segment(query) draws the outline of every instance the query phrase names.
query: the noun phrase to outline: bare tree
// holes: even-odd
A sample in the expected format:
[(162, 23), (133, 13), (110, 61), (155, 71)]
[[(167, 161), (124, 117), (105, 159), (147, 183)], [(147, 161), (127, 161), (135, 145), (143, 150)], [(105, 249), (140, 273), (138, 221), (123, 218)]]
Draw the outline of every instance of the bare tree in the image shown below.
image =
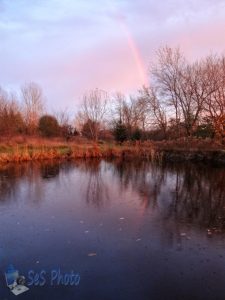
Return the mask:
[(108, 97), (107, 93), (104, 91), (99, 89), (95, 89), (90, 91), (83, 96), (83, 100), (81, 108), (81, 110), (79, 113), (79, 119), (82, 120), (83, 125), (85, 125), (89, 128), (91, 138), (96, 141), (98, 140), (99, 134), (100, 129), (107, 111), (107, 107)]
[(68, 109), (63, 109), (65, 110), (58, 111), (54, 113), (54, 115), (56, 118), (58, 122), (59, 126), (66, 126), (68, 125), (70, 120), (69, 115)]
[(206, 113), (206, 117), (210, 122), (213, 126), (216, 138), (220, 138), (225, 136), (225, 57), (223, 56), (219, 57), (214, 55), (212, 55), (206, 58), (205, 65), (206, 71), (210, 80), (211, 85), (211, 89), (213, 89), (213, 92), (209, 94), (204, 103), (204, 116)]
[(159, 49), (157, 53), (157, 64), (152, 66), (151, 71), (152, 78), (153, 84), (158, 90), (160, 95), (164, 100), (167, 105), (172, 108), (172, 115), (176, 114), (175, 115), (175, 122), (178, 129), (181, 117), (181, 109), (179, 103), (180, 103), (179, 98), (179, 85), (178, 80), (182, 72), (183, 68), (186, 64), (186, 61), (179, 48), (173, 49), (166, 46)]
[(118, 92), (114, 95), (112, 103), (112, 108), (111, 112), (112, 118), (114, 122), (121, 121), (119, 122), (124, 123), (124, 114), (123, 110), (124, 104), (126, 101), (125, 95), (120, 92)]
[(43, 95), (41, 87), (35, 83), (31, 82), (26, 84), (21, 87), (21, 91), (23, 103), (23, 107), (24, 119), (26, 126), (28, 135), (29, 134), (33, 134), (37, 131), (38, 121), (41, 116), (43, 112), (44, 106), (43, 99)]
[[(54, 113), (59, 125), (59, 132), (62, 137), (66, 138), (67, 141), (74, 136), (79, 134), (77, 130), (77, 126), (71, 121), (70, 116), (68, 109), (65, 109)], [(77, 114), (76, 123), (78, 123), (78, 116)]]
[(187, 136), (191, 136), (198, 122), (204, 106), (203, 104), (210, 95), (214, 92), (214, 88), (212, 84), (212, 74), (207, 71), (204, 60), (190, 64), (186, 60), (178, 48), (174, 50), (168, 47), (160, 49), (158, 53), (158, 64), (153, 69), (153, 82), (160, 91), (161, 95), (167, 100), (168, 105), (172, 105), (175, 110), (177, 125), (180, 121), (180, 116), (185, 128)]
[(24, 129), (24, 124), (21, 112), (21, 107), (19, 106), (17, 98), (15, 94), (6, 92), (6, 91), (0, 88), (0, 134), (3, 135), (7, 135), (7, 136), (16, 134), (23, 133)]
[(129, 98), (126, 98), (123, 94), (119, 93), (117, 93), (114, 98), (114, 106), (113, 115), (114, 123), (118, 124), (118, 123), (122, 124), (127, 128), (128, 134), (129, 135), (131, 135), (133, 130), (138, 129), (142, 129), (144, 132), (148, 123), (148, 116), (146, 102), (144, 98), (139, 96), (138, 97), (134, 97), (130, 96)]
[(148, 111), (148, 104), (146, 101), (145, 97), (137, 97), (136, 104), (136, 117), (138, 121), (138, 127), (142, 129), (143, 133), (144, 132), (149, 128), (150, 123), (150, 119)]
[(152, 87), (148, 88), (144, 87), (142, 91), (142, 99), (145, 100), (147, 111), (148, 113), (151, 117), (153, 125), (157, 127), (161, 130), (162, 130), (164, 136), (166, 139), (167, 131), (167, 117), (166, 113), (165, 106), (161, 103), (157, 94), (157, 89)]

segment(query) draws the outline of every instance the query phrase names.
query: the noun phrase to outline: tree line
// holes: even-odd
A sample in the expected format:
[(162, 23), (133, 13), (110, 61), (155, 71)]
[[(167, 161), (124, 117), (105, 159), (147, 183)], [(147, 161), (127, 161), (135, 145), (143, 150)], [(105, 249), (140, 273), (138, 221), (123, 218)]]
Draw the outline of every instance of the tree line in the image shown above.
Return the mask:
[(191, 137), (195, 136), (205, 138), (211, 138), (224, 141), (225, 135), (225, 55), (210, 55), (200, 60), (189, 62), (178, 48), (163, 47), (158, 50), (156, 62), (151, 65), (149, 72), (150, 84), (141, 88), (135, 95), (128, 97), (119, 92), (114, 95), (110, 95), (105, 91), (98, 89), (92, 90), (84, 94), (80, 108), (76, 115), (74, 125), (70, 120), (66, 111), (54, 115), (44, 114), (44, 100), (41, 88), (35, 83), (26, 84), (21, 87), (20, 100), (19, 102), (14, 94), (5, 92), (2, 88), (0, 92), (0, 135), (11, 135), (20, 133), (27, 134), (39, 134), (47, 136), (63, 136), (67, 138), (79, 134), (96, 141), (100, 138), (113, 138), (121, 142), (128, 140), (140, 140), (151, 139), (159, 140)]
[(41, 87), (37, 84), (33, 82), (24, 84), (21, 88), (19, 97), (17, 94), (8, 92), (0, 87), (0, 136), (12, 136), (20, 134), (31, 135), (42, 135), (48, 137), (61, 136), (67, 138), (68, 136), (77, 134), (70, 122), (68, 113), (65, 111), (59, 112), (52, 114), (48, 114), (45, 109), (45, 99)]

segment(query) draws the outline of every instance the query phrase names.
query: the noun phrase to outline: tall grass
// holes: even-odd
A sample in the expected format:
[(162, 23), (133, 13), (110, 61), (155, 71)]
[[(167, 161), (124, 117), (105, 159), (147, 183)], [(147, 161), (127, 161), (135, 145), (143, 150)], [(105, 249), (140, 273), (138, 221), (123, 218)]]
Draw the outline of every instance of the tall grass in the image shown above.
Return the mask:
[(46, 144), (48, 145), (17, 145), (5, 148), (0, 148), (0, 163), (9, 162), (17, 162), (39, 160), (65, 159), (88, 158), (124, 158), (141, 157), (146, 158), (151, 160), (157, 158), (157, 153), (150, 144), (145, 146), (141, 145), (132, 145), (100, 144), (102, 145), (94, 144), (78, 144), (52, 145)]
[(203, 159), (213, 160), (213, 154), (215, 158), (219, 157), (220, 161), (225, 161), (225, 155), (224, 146), (219, 146), (214, 144), (210, 144), (210, 141), (180, 141), (155, 142), (155, 143), (149, 141), (141, 142), (127, 142), (120, 145), (113, 143), (95, 143), (88, 141), (80, 141), (67, 143), (60, 140), (29, 139), (24, 142), (5, 142), (0, 144), (0, 163), (14, 162), (47, 160), (64, 159), (71, 160), (79, 158), (116, 158), (127, 159), (142, 158), (150, 160), (159, 161), (170, 156), (174, 153), (181, 158), (187, 160), (193, 153), (193, 158), (200, 153)]

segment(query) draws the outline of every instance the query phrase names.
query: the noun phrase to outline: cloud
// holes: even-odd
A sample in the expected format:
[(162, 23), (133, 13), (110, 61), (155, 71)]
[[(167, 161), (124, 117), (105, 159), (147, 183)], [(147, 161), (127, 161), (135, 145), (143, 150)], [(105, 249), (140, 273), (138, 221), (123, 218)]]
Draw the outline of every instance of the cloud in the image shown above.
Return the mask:
[[(220, 52), (224, 50), (223, 31), (225, 23), (225, 5), (223, 0), (212, 1), (206, 0), (193, 1), (175, 0), (160, 1), (146, 0), (119, 0), (115, 1), (99, 0), (82, 1), (78, 0), (38, 0), (34, 1), (24, 0), (11, 1), (3, 0), (0, 4), (0, 37), (1, 41), (0, 54), (0, 66), (5, 71), (0, 73), (0, 85), (19, 87), (23, 82), (31, 80), (36, 81), (43, 86), (49, 102), (49, 106), (73, 106), (78, 103), (82, 93), (88, 89), (98, 87), (110, 91), (121, 90), (128, 93), (140, 87), (141, 83), (140, 73), (133, 53), (128, 38), (132, 38), (132, 44), (136, 47), (135, 51), (141, 56), (147, 70), (148, 63), (154, 58), (154, 52), (160, 46), (167, 44), (181, 47), (190, 59), (197, 58), (207, 54), (212, 50)], [(127, 36), (122, 29), (121, 22), (129, 32)]]

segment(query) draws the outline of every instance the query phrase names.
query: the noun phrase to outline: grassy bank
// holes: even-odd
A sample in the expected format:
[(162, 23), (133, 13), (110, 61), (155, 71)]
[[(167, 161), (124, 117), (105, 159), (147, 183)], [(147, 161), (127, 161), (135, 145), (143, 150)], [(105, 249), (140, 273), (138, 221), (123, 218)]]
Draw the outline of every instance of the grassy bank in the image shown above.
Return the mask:
[(0, 142), (0, 163), (16, 162), (42, 160), (65, 159), (70, 160), (78, 158), (119, 158), (124, 159), (135, 158), (135, 157), (158, 161), (163, 159), (175, 161), (191, 160), (196, 161), (210, 161), (225, 164), (225, 149), (223, 145), (210, 141), (194, 141), (186, 140), (162, 142), (155, 142), (155, 143), (148, 141), (142, 142), (129, 142), (119, 145), (113, 142), (109, 143), (104, 142), (94, 143), (86, 140), (78, 139), (72, 142), (68, 142), (58, 139), (48, 140), (50, 139), (34, 138), (30, 137), (29, 139), (22, 139), (4, 140)]
[(144, 146), (139, 144), (133, 145), (117, 145), (114, 143), (97, 143), (77, 142), (65, 143), (58, 141), (43, 141), (42, 139), (41, 143), (32, 143), (32, 142), (24, 144), (0, 144), (0, 163), (11, 162), (17, 162), (38, 160), (59, 159), (93, 158), (113, 158), (117, 157), (122, 158), (141, 157), (151, 159), (156, 158), (157, 155), (154, 148), (150, 142)]

